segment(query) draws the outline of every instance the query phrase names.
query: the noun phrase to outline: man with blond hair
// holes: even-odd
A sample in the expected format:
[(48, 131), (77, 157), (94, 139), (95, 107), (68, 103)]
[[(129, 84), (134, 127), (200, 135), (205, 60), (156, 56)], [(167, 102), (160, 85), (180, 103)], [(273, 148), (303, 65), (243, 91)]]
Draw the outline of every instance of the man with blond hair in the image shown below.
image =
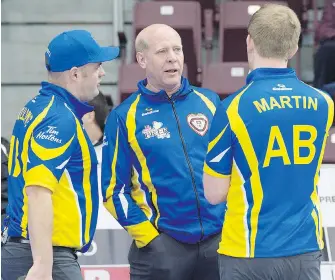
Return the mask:
[(215, 114), (210, 133), (210, 141), (204, 167), (204, 188), (206, 197), (213, 205), (227, 200), (227, 207), (219, 250), (219, 266), (221, 279), (238, 280), (270, 279), (275, 280), (320, 280), (320, 259), (323, 246), (320, 204), (317, 192), (318, 188), (319, 172), (324, 152), (326, 138), (333, 119), (334, 111), (334, 104), (328, 95), (301, 82), (297, 77), (294, 70), (287, 67), (288, 60), (296, 53), (301, 28), (298, 18), (292, 10), (284, 6), (269, 4), (260, 8), (252, 17), (248, 27), (247, 46), (249, 64), (252, 71), (247, 78), (247, 85), (222, 102)]

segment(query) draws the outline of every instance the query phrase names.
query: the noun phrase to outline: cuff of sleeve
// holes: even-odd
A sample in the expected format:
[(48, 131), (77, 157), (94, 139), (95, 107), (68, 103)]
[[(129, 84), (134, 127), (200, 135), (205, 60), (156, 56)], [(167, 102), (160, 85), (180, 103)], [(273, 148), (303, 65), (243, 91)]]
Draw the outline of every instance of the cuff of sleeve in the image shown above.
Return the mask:
[(221, 174), (215, 171), (208, 166), (206, 162), (205, 162), (203, 170), (204, 172), (205, 173), (214, 177), (221, 178), (229, 178), (231, 175), (230, 174), (228, 175)]
[(56, 178), (53, 174), (48, 168), (43, 165), (39, 165), (35, 167), (26, 172), (24, 176), (25, 183), (25, 187), (28, 186), (38, 186), (46, 188), (53, 192), (58, 182)]
[(153, 239), (157, 237), (159, 234), (157, 230), (152, 224), (150, 221), (144, 221), (144, 222), (134, 225), (129, 226), (125, 226), (125, 228), (135, 241), (136, 244), (138, 248), (141, 248), (145, 246), (150, 243)]

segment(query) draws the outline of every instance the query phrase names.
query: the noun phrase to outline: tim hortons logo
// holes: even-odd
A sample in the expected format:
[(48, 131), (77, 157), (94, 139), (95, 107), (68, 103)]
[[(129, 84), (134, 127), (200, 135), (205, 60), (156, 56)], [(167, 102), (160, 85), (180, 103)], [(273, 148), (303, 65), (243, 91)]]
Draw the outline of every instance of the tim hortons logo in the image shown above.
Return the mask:
[(204, 114), (200, 113), (196, 114), (189, 114), (187, 117), (187, 121), (190, 127), (198, 134), (202, 136), (204, 136), (206, 133), (208, 129), (208, 119)]

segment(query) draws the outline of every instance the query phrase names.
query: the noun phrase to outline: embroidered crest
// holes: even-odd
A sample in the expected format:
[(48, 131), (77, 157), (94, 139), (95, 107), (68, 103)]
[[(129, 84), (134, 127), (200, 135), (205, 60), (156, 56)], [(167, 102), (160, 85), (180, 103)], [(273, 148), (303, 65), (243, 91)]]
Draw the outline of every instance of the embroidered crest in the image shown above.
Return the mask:
[(149, 139), (150, 138), (155, 137), (159, 139), (170, 138), (170, 133), (166, 127), (163, 127), (163, 123), (161, 122), (153, 121), (152, 123), (152, 127), (151, 125), (146, 125), (142, 131), (145, 137), (145, 139)]
[(206, 133), (208, 129), (208, 121), (207, 117), (203, 114), (201, 113), (197, 113), (199, 114), (189, 114), (187, 117), (187, 121), (190, 127), (198, 134), (202, 136), (204, 136)]

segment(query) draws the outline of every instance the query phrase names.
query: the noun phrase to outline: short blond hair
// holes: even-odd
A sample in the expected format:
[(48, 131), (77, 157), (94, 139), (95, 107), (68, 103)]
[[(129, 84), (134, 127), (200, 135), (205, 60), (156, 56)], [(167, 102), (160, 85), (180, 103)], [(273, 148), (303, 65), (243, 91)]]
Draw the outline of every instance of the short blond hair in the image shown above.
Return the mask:
[(297, 16), (293, 10), (283, 5), (273, 4), (264, 4), (258, 11), (254, 13), (249, 23), (248, 30), (249, 35), (253, 40), (257, 51), (260, 56), (266, 58), (289, 59), (298, 46), (298, 43), (301, 31), (301, 25)]

